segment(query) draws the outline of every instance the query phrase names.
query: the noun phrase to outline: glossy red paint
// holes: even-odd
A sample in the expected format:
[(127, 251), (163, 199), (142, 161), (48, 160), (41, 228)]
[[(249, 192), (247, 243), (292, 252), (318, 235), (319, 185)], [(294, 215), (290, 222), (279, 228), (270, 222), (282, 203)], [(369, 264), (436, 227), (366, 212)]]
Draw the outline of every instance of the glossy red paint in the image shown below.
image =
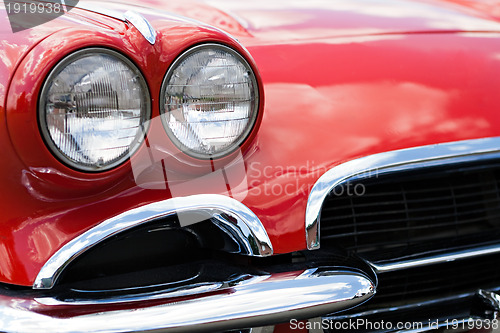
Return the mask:
[(498, 31), (500, 25), (492, 19), (491, 10), (498, 7), (498, 1), (447, 0), (414, 0), (400, 1), (396, 0), (378, 1), (363, 0), (347, 1), (319, 1), (311, 2), (278, 0), (274, 1), (259, 0), (246, 2), (227, 0), (216, 0), (204, 1), (188, 0), (182, 3), (160, 0), (132, 1), (127, 3), (135, 3), (144, 6), (171, 11), (196, 19), (224, 30), (239, 38), (252, 37), (246, 42), (259, 44), (270, 43), (274, 44), (282, 42), (289, 43), (295, 40), (306, 40), (310, 41), (333, 37), (360, 36), (401, 33), (479, 31)]
[[(5, 223), (5, 235), (13, 235), (4, 240), (5, 258), (10, 258), (4, 262), (5, 270), (0, 270), (5, 282), (30, 285), (33, 277), (51, 254), (69, 240), (95, 224), (90, 221), (101, 221), (116, 214), (117, 208), (121, 211), (150, 202), (169, 198), (169, 191), (146, 191), (136, 186), (129, 162), (112, 171), (94, 174), (75, 171), (60, 163), (48, 150), (38, 130), (37, 115), (38, 96), (45, 78), (53, 67), (64, 57), (79, 49), (90, 47), (103, 47), (115, 49), (129, 57), (143, 72), (152, 96), (158, 96), (165, 72), (174, 59), (187, 48), (203, 42), (217, 42), (226, 44), (245, 54), (245, 50), (233, 39), (214, 29), (197, 25), (178, 19), (171, 19), (156, 24), (161, 42), (152, 47), (135, 29), (130, 29), (123, 23), (115, 24), (114, 29), (98, 26), (81, 28), (78, 24), (70, 24), (64, 29), (56, 32), (36, 45), (32, 49), (20, 63), (19, 68), (13, 75), (6, 103), (7, 126), (13, 148), (12, 156), (19, 155), (18, 165), (2, 172), (17, 185), (9, 186), (9, 193), (5, 192), (5, 218), (9, 223)], [(158, 142), (164, 142), (168, 151), (177, 150), (162, 129)], [(152, 117), (159, 117), (158, 97), (152, 97)], [(88, 13), (92, 18), (100, 15)], [(147, 70), (152, 68), (162, 69), (158, 71)], [(75, 10), (74, 16), (83, 12)], [(23, 253), (20, 257), (12, 253)], [(87, 38), (90, 32), (94, 36)], [(167, 33), (169, 38), (162, 38)]]
[[(486, 14), (463, 7), (413, 2), (389, 2), (384, 11), (366, 5), (366, 1), (348, 1), (348, 8), (332, 7), (326, 0), (324, 6), (293, 3), (286, 12), (272, 2), (250, 2), (245, 4), (217, 1), (197, 6), (179, 5), (150, 0), (149, 5), (167, 8), (228, 30), (248, 49), (262, 77), (265, 100), (260, 126), (241, 150), (247, 173), (248, 190), (241, 201), (258, 215), (268, 232), (276, 253), (285, 253), (305, 249), (304, 220), (307, 197), (315, 181), (328, 169), (342, 162), (374, 153), (436, 143), (500, 135), (498, 88), (500, 84), (500, 24), (487, 18)], [(80, 10), (70, 12), (72, 21), (61, 18), (47, 25), (45, 32), (30, 39), (37, 29), (10, 38), (18, 38), (9, 59), (20, 66), (0, 67), (13, 82), (0, 82), (7, 97), (1, 113), (0, 147), (5, 161), (0, 167), (3, 221), (0, 228), (0, 282), (30, 286), (40, 268), (55, 251), (73, 238), (104, 220), (131, 208), (171, 197), (170, 190), (146, 189), (136, 185), (130, 162), (106, 173), (88, 174), (69, 169), (56, 160), (47, 149), (39, 133), (36, 119), (38, 94), (48, 72), (61, 58), (77, 49), (96, 46), (113, 48), (123, 53), (137, 64), (149, 84), (154, 118), (159, 115), (159, 92), (163, 77), (172, 61), (184, 50), (193, 44), (218, 41), (245, 52), (233, 38), (214, 28), (184, 19), (137, 8), (150, 20), (159, 33), (156, 46), (149, 45), (135, 29), (117, 21)], [(179, 154), (160, 126), (153, 124), (147, 134), (155, 149), (169, 152), (181, 160), (169, 166), (185, 180), (199, 176), (207, 164)], [(147, 154), (145, 146), (131, 160), (139, 163)], [(234, 154), (216, 163), (221, 165), (239, 156)], [(2, 31), (10, 29), (2, 20)], [(83, 25), (74, 21), (83, 20), (91, 25)], [(394, 10), (393, 17), (386, 13), (389, 8)], [(195, 195), (200, 190), (187, 188)], [(440, 16), (434, 15), (437, 5)], [(128, 5), (118, 5), (122, 11)]]

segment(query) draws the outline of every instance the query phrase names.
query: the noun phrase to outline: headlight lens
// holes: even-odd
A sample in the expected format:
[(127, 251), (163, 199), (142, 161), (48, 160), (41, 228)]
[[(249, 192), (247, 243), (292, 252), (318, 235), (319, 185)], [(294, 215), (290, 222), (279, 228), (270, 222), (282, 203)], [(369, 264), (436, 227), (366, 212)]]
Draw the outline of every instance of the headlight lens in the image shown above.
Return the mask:
[(204, 44), (193, 48), (187, 51), (176, 60), (169, 70), (163, 83), (161, 98), (161, 104), (162, 120), (167, 132), (174, 143), (183, 151), (191, 156), (204, 159), (221, 157), (235, 150), (246, 138), (252, 129), (257, 118), (259, 103), (258, 87), (255, 75), (247, 62), (240, 54), (228, 47), (216, 44)]
[(150, 118), (150, 102), (148, 89), (144, 78), (135, 65), (119, 53), (105, 49), (85, 49), (68, 56), (56, 66), (48, 77), (42, 90), (39, 109), (40, 125), (45, 141), (57, 157), (70, 166), (83, 171), (97, 171), (108, 170), (124, 162), (143, 140), (145, 131), (143, 124)]

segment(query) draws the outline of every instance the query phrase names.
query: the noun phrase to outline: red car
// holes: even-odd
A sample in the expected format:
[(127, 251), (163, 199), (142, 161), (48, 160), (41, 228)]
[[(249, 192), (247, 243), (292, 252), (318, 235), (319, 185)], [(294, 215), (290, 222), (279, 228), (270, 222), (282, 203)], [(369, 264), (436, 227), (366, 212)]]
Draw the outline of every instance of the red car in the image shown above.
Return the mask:
[(0, 82), (1, 219), (0, 230), (0, 332), (240, 331), (245, 332), (322, 331), (421, 331), (433, 329), (493, 330), (499, 327), (496, 315), (500, 310), (500, 64), (500, 1), (436, 0), (236, 1), (232, 0), (182, 1), (153, 0), (117, 2), (5, 0), (1, 8)]

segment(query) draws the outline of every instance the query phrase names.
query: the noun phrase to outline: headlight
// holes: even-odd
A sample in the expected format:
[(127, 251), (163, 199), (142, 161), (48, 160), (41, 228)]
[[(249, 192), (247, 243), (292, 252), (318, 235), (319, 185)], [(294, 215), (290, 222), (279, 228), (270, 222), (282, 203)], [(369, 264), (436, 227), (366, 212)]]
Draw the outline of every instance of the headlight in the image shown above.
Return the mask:
[(92, 48), (79, 51), (63, 59), (50, 73), (41, 92), (39, 107), (40, 128), (46, 142), (56, 156), (65, 163), (74, 168), (85, 171), (100, 171), (110, 169), (124, 162), (143, 140), (145, 131), (143, 124), (150, 118), (150, 102), (148, 89), (145, 80), (135, 65), (119, 53), (105, 49)]
[(259, 103), (258, 88), (256, 78), (250, 66), (242, 56), (228, 47), (216, 44), (204, 44), (190, 49), (180, 56), (173, 64), (167, 73), (163, 83), (161, 98), (162, 120), (168, 134), (177, 147), (189, 155), (204, 159), (220, 157), (237, 149), (251, 132), (257, 118)]

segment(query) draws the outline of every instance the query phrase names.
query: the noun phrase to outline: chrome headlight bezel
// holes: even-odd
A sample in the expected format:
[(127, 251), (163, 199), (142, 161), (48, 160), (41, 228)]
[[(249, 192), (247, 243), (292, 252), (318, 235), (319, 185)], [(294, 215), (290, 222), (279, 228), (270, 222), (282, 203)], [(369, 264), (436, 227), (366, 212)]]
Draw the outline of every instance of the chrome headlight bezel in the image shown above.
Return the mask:
[[(129, 160), (130, 156), (136, 152), (143, 142), (148, 129), (147, 127), (151, 118), (151, 100), (149, 88), (144, 76), (138, 67), (129, 58), (117, 51), (102, 47), (92, 47), (78, 50), (62, 58), (50, 71), (43, 83), (38, 100), (38, 117), (39, 129), (43, 139), (50, 152), (62, 163), (70, 168), (80, 172), (92, 173), (108, 171), (116, 168)], [(135, 76), (138, 80), (138, 84), (141, 88), (141, 97), (144, 104), (144, 109), (141, 109), (141, 117), (137, 132), (132, 143), (127, 151), (123, 153), (111, 162), (105, 165), (97, 165), (83, 164), (73, 160), (63, 153), (54, 141), (48, 128), (46, 106), (48, 93), (54, 80), (67, 66), (76, 61), (97, 54), (111, 56), (126, 66)]]
[[(203, 43), (189, 48), (179, 55), (171, 64), (165, 76), (161, 87), (160, 96), (160, 115), (163, 126), (168, 136), (177, 148), (189, 156), (201, 160), (210, 160), (222, 158), (231, 154), (241, 147), (249, 137), (256, 125), (258, 120), (260, 111), (261, 93), (259, 81), (256, 73), (254, 69), (243, 55), (234, 49), (223, 44), (215, 43)], [(228, 53), (236, 58), (246, 69), (250, 74), (250, 80), (253, 87), (253, 91), (255, 98), (249, 119), (248, 125), (232, 143), (221, 151), (211, 154), (198, 152), (188, 147), (178, 139), (171, 129), (166, 118), (168, 111), (165, 106), (167, 88), (174, 72), (182, 62), (196, 52), (202, 51), (205, 49), (218, 49)]]

